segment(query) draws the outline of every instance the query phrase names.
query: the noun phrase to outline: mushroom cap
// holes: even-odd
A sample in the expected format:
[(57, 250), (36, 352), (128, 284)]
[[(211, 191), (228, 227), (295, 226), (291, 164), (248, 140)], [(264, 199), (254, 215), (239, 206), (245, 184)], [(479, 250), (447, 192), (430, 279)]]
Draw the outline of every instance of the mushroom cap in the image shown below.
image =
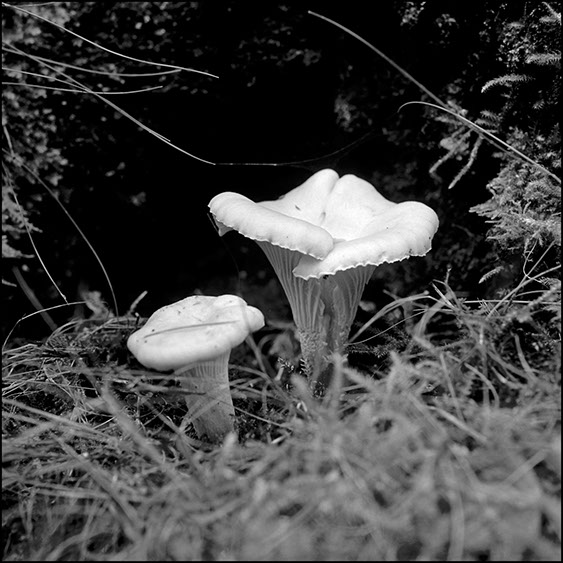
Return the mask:
[(128, 348), (145, 367), (161, 371), (177, 369), (205, 361), (213, 360), (239, 344), (252, 332), (264, 327), (264, 318), (262, 313), (254, 307), (250, 306), (240, 297), (233, 295), (210, 296), (194, 295), (159, 309), (152, 314), (143, 327), (130, 335), (127, 342)]
[(293, 272), (298, 277), (305, 279), (316, 278), (352, 268), (402, 260), (411, 256), (422, 256), (430, 250), (431, 242), (439, 224), (437, 214), (423, 203), (412, 201), (397, 203), (387, 200), (368, 182), (350, 174), (340, 177), (334, 170), (326, 169), (316, 173), (305, 182), (274, 201), (253, 202), (244, 196), (231, 192), (220, 193), (212, 199), (209, 206), (222, 234), (233, 229), (256, 241), (266, 241), (278, 247), (294, 250), (303, 254)]
[(332, 235), (315, 223), (315, 210), (318, 206), (318, 201), (325, 201), (338, 178), (336, 171), (326, 169), (316, 173), (303, 184), (283, 196), (279, 200), (256, 203), (239, 193), (226, 192), (219, 194), (210, 201), (209, 207), (218, 225), (220, 236), (231, 230), (235, 230), (252, 240), (268, 242), (279, 247), (300, 252), (320, 259), (328, 255), (333, 246)]

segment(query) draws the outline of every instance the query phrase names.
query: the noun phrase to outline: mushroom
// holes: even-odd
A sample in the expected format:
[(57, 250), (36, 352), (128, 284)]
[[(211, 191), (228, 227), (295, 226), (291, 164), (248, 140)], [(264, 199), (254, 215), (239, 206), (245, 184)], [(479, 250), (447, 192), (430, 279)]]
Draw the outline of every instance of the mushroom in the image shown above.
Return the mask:
[(159, 309), (152, 314), (143, 327), (130, 335), (127, 342), (128, 348), (143, 366), (160, 371), (173, 370), (186, 392), (186, 401), (196, 433), (201, 437), (207, 436), (210, 442), (217, 442), (234, 429), (234, 409), (229, 386), (228, 365), (231, 349), (243, 342), (248, 334), (264, 327), (264, 317), (258, 309), (248, 305), (242, 298), (234, 295), (208, 296), (194, 295)]
[(210, 201), (209, 207), (221, 236), (233, 229), (258, 243), (271, 263), (288, 298), (300, 342), (305, 370), (314, 395), (322, 395), (330, 380), (330, 355), (335, 352), (345, 355), (345, 347), (363, 290), (377, 265), (399, 261), (414, 256), (423, 256), (431, 249), (431, 242), (439, 223), (436, 213), (423, 203), (412, 201), (397, 203), (387, 200), (367, 181), (350, 174), (340, 177), (334, 170), (324, 169), (314, 174), (302, 184), (274, 201), (254, 202), (243, 195), (231, 192), (220, 193)]

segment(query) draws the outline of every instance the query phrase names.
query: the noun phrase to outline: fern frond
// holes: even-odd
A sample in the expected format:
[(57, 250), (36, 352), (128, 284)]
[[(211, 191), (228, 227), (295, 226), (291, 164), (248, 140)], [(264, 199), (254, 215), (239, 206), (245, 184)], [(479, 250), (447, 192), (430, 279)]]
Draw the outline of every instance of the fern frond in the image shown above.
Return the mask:
[(546, 105), (545, 101), (543, 100), (539, 100), (533, 104), (532, 108), (537, 111), (541, 111), (545, 109)]
[(478, 283), (481, 284), (488, 280), (497, 275), (504, 270), (504, 267), (505, 266), (501, 265), (496, 267), (492, 270), (484, 274), (480, 279)]
[(482, 94), (486, 92), (492, 88), (500, 86), (510, 86), (531, 81), (531, 77), (527, 75), (521, 74), (509, 74), (503, 76), (492, 79), (485, 83), (481, 90)]
[(533, 53), (526, 58), (526, 63), (531, 64), (535, 64), (541, 66), (556, 66), (560, 64), (561, 60), (561, 53)]
[(526, 185), (525, 190), (526, 197), (531, 200), (535, 199), (539, 201), (544, 201), (548, 198), (552, 198), (553, 200), (560, 199), (560, 186), (554, 184), (548, 181), (541, 179), (529, 181)]
[(413, 101), (402, 104), (397, 111), (401, 111), (404, 108), (411, 105), (422, 105), (435, 108), (453, 115), (477, 132), (482, 133), (488, 142), (506, 152), (508, 151), (523, 161), (525, 161), (555, 180), (559, 184), (561, 184), (561, 179), (541, 165), (513, 146), (500, 139), (500, 138), (484, 129), (472, 121), (460, 114), (455, 114), (448, 109), (428, 102), (420, 101)]
[(549, 12), (549, 16), (543, 16), (539, 21), (550, 23), (557, 23), (561, 26), (561, 12), (557, 12), (548, 2), (542, 2)]
[(488, 129), (495, 130), (498, 128), (502, 120), (502, 118), (498, 113), (487, 110), (482, 110), (480, 117), (476, 119), (475, 123), (480, 126)]

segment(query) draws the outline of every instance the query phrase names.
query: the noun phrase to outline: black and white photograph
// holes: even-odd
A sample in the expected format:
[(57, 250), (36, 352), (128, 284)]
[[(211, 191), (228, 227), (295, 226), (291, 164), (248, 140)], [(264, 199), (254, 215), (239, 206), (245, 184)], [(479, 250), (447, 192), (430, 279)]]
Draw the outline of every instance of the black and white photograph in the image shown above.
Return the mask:
[(2, 1), (2, 561), (561, 561), (561, 2), (523, 0), (429, 1), (381, 0)]

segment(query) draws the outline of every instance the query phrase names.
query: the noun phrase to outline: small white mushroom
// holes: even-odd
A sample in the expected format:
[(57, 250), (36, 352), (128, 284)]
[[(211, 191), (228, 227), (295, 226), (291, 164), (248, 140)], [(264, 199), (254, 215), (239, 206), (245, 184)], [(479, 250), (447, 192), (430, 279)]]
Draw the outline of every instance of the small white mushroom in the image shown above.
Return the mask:
[(173, 371), (186, 391), (186, 403), (195, 429), (199, 437), (206, 436), (212, 442), (217, 442), (234, 429), (234, 409), (229, 386), (228, 365), (231, 349), (243, 342), (248, 335), (264, 326), (264, 318), (261, 312), (236, 295), (209, 296), (195, 295), (163, 307), (152, 314), (143, 327), (129, 336), (127, 346), (141, 364), (148, 368), (160, 371)]
[(326, 169), (316, 173), (305, 182), (274, 201), (254, 202), (241, 194), (226, 192), (216, 195), (208, 204), (221, 236), (232, 229), (257, 242), (270, 261), (287, 296), (298, 332), (307, 375), (314, 394), (322, 393), (330, 378), (328, 358), (332, 352), (343, 353), (363, 290), (377, 265), (398, 261), (414, 256), (423, 256), (430, 250), (432, 239), (439, 225), (438, 217), (431, 208), (419, 202), (409, 201), (396, 204), (386, 199), (370, 184), (354, 175), (339, 176), (334, 170)]

